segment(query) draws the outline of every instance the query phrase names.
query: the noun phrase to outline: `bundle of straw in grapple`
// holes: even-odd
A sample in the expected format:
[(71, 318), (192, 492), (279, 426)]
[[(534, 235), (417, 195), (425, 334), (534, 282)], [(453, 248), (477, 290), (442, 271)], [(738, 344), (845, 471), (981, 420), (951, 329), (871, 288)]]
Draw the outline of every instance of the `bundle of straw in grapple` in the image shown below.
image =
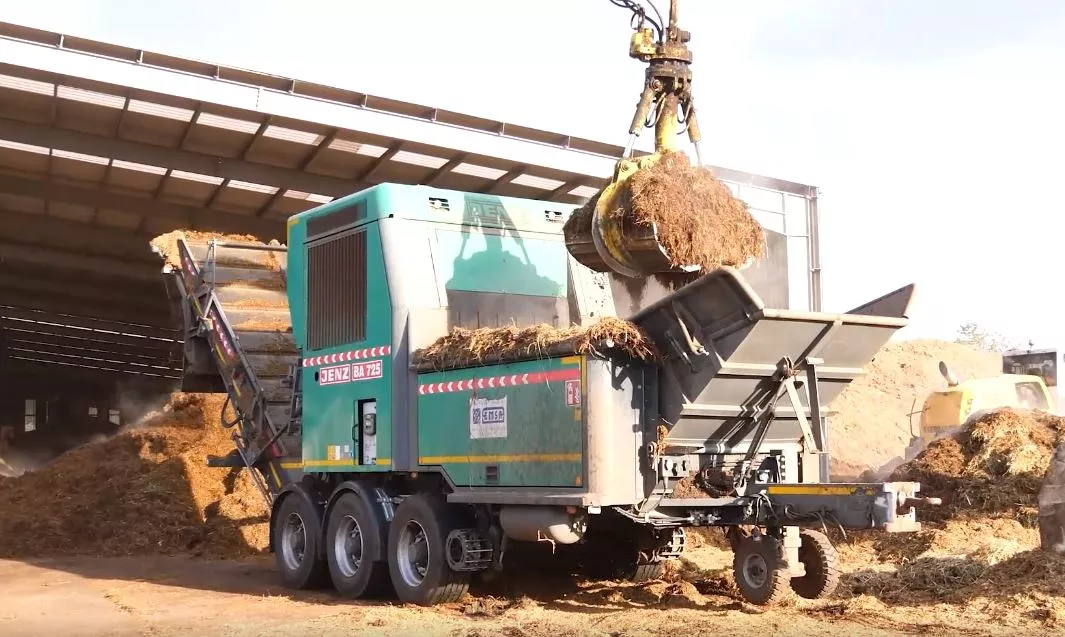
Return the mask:
[[(705, 167), (693, 166), (687, 155), (678, 151), (665, 151), (657, 162), (638, 170), (620, 186), (620, 210), (612, 212), (629, 216), (638, 224), (656, 226), (659, 241), (674, 267), (695, 265), (707, 272), (722, 266), (741, 266), (750, 260), (765, 256), (764, 231), (749, 211), (746, 203), (734, 196), (727, 186)], [(575, 226), (586, 223), (599, 199), (597, 195), (572, 215), (571, 223)]]
[(640, 360), (649, 360), (657, 356), (652, 344), (633, 323), (609, 316), (589, 327), (556, 328), (545, 324), (522, 328), (515, 326), (476, 329), (454, 328), (445, 336), (426, 347), (413, 352), (413, 361), (416, 366), (443, 369), (543, 357), (556, 352), (586, 353), (609, 344)]

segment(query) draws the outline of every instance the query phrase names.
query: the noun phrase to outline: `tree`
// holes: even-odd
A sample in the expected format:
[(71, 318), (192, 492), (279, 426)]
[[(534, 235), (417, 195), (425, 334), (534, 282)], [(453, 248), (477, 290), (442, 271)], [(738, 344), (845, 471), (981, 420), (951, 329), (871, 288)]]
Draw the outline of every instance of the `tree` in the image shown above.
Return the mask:
[(1017, 348), (1018, 345), (1008, 340), (1004, 335), (986, 330), (973, 322), (966, 322), (958, 328), (955, 342), (986, 351), (1000, 353)]

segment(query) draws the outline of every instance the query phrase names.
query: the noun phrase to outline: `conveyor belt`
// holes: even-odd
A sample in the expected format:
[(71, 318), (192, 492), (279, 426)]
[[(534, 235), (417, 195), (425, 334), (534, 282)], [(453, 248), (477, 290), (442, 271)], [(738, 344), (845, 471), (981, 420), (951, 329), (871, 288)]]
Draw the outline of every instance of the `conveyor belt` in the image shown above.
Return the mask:
[(187, 331), (186, 340), (206, 340), (215, 367), (230, 398), (222, 418), (233, 428), (236, 451), (227, 457), (208, 459), (211, 466), (250, 467), (266, 498), (270, 501), (286, 481), (285, 473), (301, 471), (301, 439), (296, 423), (290, 428), (290, 414), (293, 391), (289, 380), (291, 367), (298, 363), (298, 354), (292, 334), (286, 289), (287, 252), (284, 246), (224, 241), (180, 239), (177, 243), (181, 266), (180, 271), (171, 272), (179, 279)]

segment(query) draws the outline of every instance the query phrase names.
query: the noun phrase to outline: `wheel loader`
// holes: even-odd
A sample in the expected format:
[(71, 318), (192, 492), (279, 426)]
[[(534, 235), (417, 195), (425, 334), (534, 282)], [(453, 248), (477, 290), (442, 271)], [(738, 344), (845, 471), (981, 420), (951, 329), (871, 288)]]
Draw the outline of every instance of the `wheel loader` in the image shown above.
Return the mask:
[(959, 380), (943, 360), (938, 367), (948, 387), (927, 395), (920, 410), (910, 415), (917, 416), (916, 428), (911, 424), (911, 441), (900, 461), (910, 461), (934, 440), (954, 434), (971, 421), (991, 410), (1005, 408), (1031, 409), (1056, 412), (1059, 406), (1056, 391), (1056, 369), (1057, 351), (1053, 349), (1031, 350), (1006, 351), (1002, 356), (1002, 374), (994, 376)]
[[(285, 245), (179, 237), (162, 270), (168, 291), (185, 325), (183, 391), (227, 393), (221, 421), (232, 432), (234, 452), (208, 460), (213, 467), (247, 467), (270, 506), (270, 546), (284, 584), (299, 589), (328, 581), (339, 594), (352, 599), (394, 593), (402, 602), (429, 605), (458, 600), (475, 574), (504, 570), (509, 549), (539, 543), (606, 555), (619, 576), (639, 581), (660, 576), (667, 562), (684, 554), (688, 528), (722, 528), (734, 548), (735, 579), (744, 598), (756, 604), (774, 604), (791, 591), (809, 599), (831, 595), (838, 582), (837, 555), (825, 532), (828, 527), (905, 533), (920, 529), (915, 510), (937, 500), (921, 498), (919, 483), (829, 483), (825, 409), (898, 329), (905, 327), (914, 286), (908, 285), (843, 314), (768, 308), (736, 267), (692, 273), (692, 281), (627, 318), (656, 349), (654, 358), (641, 359), (608, 337), (578, 347), (564, 342), (511, 357), (440, 366), (418, 354), (452, 330), (516, 325), (587, 326), (616, 315), (608, 272), (629, 276), (661, 267), (653, 228), (631, 242), (625, 223), (593, 225), (591, 244), (570, 242), (561, 229), (576, 206), (410, 185), (381, 184), (290, 217)], [(657, 60), (659, 71), (683, 80), (686, 65), (674, 4), (668, 29), (636, 38), (640, 54)]]

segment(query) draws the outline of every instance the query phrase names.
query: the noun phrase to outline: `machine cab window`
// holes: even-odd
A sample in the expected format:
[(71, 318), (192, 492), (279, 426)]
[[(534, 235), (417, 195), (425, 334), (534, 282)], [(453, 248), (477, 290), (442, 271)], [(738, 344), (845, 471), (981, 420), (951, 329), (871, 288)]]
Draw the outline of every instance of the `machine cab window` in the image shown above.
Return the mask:
[(1031, 409), (1048, 410), (1049, 406), (1045, 396), (1038, 383), (1030, 382), (1023, 382), (1016, 385), (1017, 398), (1019, 403), (1026, 409)]

